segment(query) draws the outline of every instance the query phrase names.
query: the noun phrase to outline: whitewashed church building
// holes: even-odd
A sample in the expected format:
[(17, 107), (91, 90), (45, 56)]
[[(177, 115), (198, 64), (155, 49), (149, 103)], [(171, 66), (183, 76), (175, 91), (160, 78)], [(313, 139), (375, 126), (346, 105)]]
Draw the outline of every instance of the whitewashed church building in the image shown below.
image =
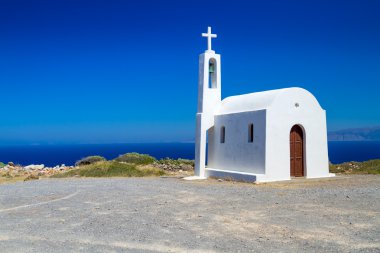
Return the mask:
[(221, 56), (211, 49), (211, 39), (216, 37), (209, 26), (207, 33), (201, 35), (208, 38), (208, 48), (199, 58), (198, 109), (196, 117), (195, 177), (192, 179), (212, 177), (249, 181), (262, 182), (289, 180), (294, 177), (316, 178), (334, 176), (329, 174), (326, 120), (326, 113), (312, 94), (303, 88), (289, 88), (259, 92), (229, 97), (221, 100)]

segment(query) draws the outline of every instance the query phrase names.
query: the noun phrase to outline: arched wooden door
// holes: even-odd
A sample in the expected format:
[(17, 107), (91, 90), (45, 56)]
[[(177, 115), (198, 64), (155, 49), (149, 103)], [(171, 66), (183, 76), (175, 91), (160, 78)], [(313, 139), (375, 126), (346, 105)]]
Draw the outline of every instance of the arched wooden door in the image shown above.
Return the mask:
[(290, 134), (290, 173), (291, 177), (303, 177), (304, 175), (304, 136), (303, 131), (301, 127), (297, 125), (296, 125), (292, 127)]

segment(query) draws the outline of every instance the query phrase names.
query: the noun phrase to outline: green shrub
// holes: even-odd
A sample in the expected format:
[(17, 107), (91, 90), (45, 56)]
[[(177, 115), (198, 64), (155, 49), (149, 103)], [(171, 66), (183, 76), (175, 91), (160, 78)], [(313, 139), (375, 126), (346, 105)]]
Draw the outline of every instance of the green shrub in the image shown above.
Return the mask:
[(190, 171), (194, 170), (194, 160), (182, 159), (181, 158), (176, 160), (168, 158), (163, 158), (165, 159), (161, 159), (153, 164), (155, 165), (153, 166), (157, 167), (166, 171), (181, 171), (179, 170), (186, 171)]
[(334, 173), (355, 174), (380, 174), (380, 159), (376, 159), (378, 160), (372, 160), (361, 162), (347, 162), (340, 164), (331, 164), (330, 162), (330, 172)]
[(0, 163), (0, 168), (2, 168), (6, 166), (7, 165), (1, 162)]
[(104, 157), (100, 156), (90, 156), (83, 158), (75, 163), (75, 166), (81, 166), (93, 164), (97, 162), (103, 161), (107, 161), (106, 160)]
[(179, 166), (182, 165), (187, 165), (194, 166), (194, 160), (184, 159), (180, 158), (176, 160), (166, 157), (166, 158), (161, 159), (156, 163), (163, 164)]
[(127, 153), (116, 158), (114, 160), (118, 162), (131, 163), (141, 165), (151, 164), (156, 161), (157, 161), (156, 158), (146, 154), (141, 154), (133, 152), (134, 153)]
[(82, 166), (79, 168), (75, 169), (62, 173), (54, 175), (50, 177), (56, 178), (60, 178), (77, 176), (86, 177), (133, 177), (156, 176), (160, 176), (164, 174), (163, 171), (156, 168), (142, 168), (137, 166), (133, 164), (120, 163), (115, 161), (102, 161), (104, 162), (99, 162), (87, 165)]

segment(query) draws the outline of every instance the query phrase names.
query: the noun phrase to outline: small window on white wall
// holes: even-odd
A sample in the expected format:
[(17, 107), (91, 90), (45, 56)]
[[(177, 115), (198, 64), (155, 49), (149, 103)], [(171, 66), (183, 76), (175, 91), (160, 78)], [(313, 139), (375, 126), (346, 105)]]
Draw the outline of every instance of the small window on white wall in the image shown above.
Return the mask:
[(225, 143), (225, 128), (223, 125), (220, 130), (220, 143)]
[(254, 139), (254, 126), (253, 124), (249, 124), (248, 129), (248, 141), (249, 143), (253, 143)]

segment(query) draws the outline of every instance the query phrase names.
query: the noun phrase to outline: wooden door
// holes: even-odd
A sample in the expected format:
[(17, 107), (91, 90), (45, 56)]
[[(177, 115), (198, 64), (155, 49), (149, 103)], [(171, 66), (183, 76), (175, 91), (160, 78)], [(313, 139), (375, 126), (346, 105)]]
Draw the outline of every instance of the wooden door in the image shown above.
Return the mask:
[(292, 127), (290, 134), (290, 173), (291, 177), (303, 177), (304, 175), (304, 151), (303, 144), (304, 146), (303, 139), (303, 131), (301, 127), (297, 125), (296, 125)]

